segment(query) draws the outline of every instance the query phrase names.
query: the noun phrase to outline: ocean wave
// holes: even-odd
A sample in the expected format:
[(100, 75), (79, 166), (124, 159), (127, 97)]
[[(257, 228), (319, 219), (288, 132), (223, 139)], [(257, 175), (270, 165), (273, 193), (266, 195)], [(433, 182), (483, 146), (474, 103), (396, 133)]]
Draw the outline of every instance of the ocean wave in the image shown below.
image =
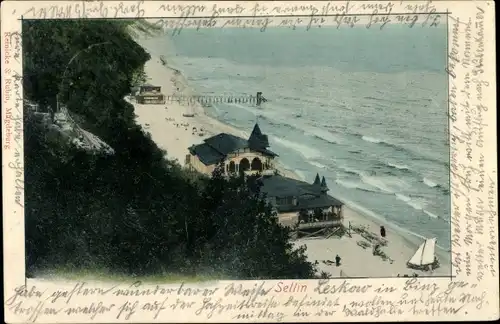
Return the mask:
[(408, 170), (409, 172), (410, 168), (406, 165), (401, 165), (389, 162), (387, 162), (386, 165), (392, 168), (400, 170)]
[(404, 189), (408, 189), (408, 184), (404, 181), (396, 177), (385, 177), (373, 176), (365, 174), (361, 174), (360, 177), (363, 182), (371, 186), (375, 187), (379, 189), (384, 193), (393, 194)]
[(449, 169), (449, 163), (448, 159), (449, 159), (448, 155), (446, 156), (446, 160), (442, 160), (435, 157), (433, 157), (429, 154), (422, 154), (413, 149), (408, 149), (404, 147), (400, 146), (399, 149), (400, 151), (404, 152), (409, 155), (408, 156), (414, 160), (423, 161), (428, 162), (435, 163), (448, 169)]
[(413, 173), (409, 166), (401, 164), (397, 164), (389, 162), (382, 160), (377, 160), (380, 158), (374, 154), (369, 155), (374, 159), (372, 163), (371, 162), (371, 166), (374, 172), (378, 173), (379, 172), (392, 177), (410, 176), (409, 174)]
[(449, 162), (431, 156), (427, 154), (422, 156), (421, 152), (416, 151), (401, 144), (396, 144), (386, 139), (382, 139), (377, 137), (365, 135), (359, 133), (353, 132), (355, 133), (348, 133), (351, 135), (359, 138), (366, 142), (390, 148), (398, 152), (401, 152), (408, 156), (410, 159), (422, 161), (426, 161), (439, 164), (449, 168)]
[(405, 202), (406, 204), (410, 206), (416, 210), (421, 210), (423, 211), (427, 204), (427, 202), (423, 199), (417, 199), (400, 194), (396, 193), (398, 194), (395, 194), (396, 198), (400, 200)]
[(388, 141), (384, 139), (380, 139), (376, 137), (369, 136), (360, 134), (353, 134), (358, 137), (359, 137), (364, 141), (374, 144), (378, 144), (395, 150), (399, 152), (406, 152), (407, 154), (411, 154), (413, 153), (402, 146), (398, 145), (397, 145)]
[(435, 181), (425, 177), (421, 180), (422, 184), (423, 182), (427, 187), (437, 189), (444, 195), (449, 195), (450, 191), (449, 187), (436, 183)]
[(377, 144), (382, 143), (386, 143), (381, 140), (377, 138), (366, 136), (363, 135), (361, 138), (365, 141)]
[(407, 196), (400, 194), (395, 194), (396, 197), (402, 201), (407, 202), (411, 201), (411, 198)]
[(354, 182), (338, 179), (335, 182), (340, 185), (346, 188), (350, 189), (354, 189), (367, 192), (378, 193), (378, 189), (377, 191), (376, 188), (373, 188), (365, 186), (361, 183)]
[(271, 137), (277, 144), (295, 151), (299, 153), (303, 156), (308, 159), (312, 159), (321, 156), (321, 152), (309, 146), (299, 143), (279, 138), (278, 138), (274, 136)]
[(433, 181), (429, 179), (424, 177), (422, 181), (424, 184), (431, 188), (440, 188), (441, 186)]
[(338, 168), (345, 172), (347, 174), (360, 176), (362, 175), (362, 171), (356, 170), (345, 166), (339, 165)]
[(313, 128), (305, 131), (304, 132), (305, 135), (312, 136), (316, 138), (327, 142), (333, 144), (339, 144), (340, 141), (338, 137), (333, 135), (328, 131), (318, 128)]
[(408, 101), (403, 101), (391, 99), (384, 98), (380, 98), (369, 96), (367, 96), (363, 98), (371, 101), (374, 100), (376, 101), (385, 102), (393, 104), (406, 104), (407, 102)]
[(395, 192), (392, 188), (391, 188), (381, 179), (376, 177), (364, 175), (360, 175), (361, 180), (365, 183), (369, 185), (377, 188), (383, 192), (385, 193), (389, 193), (391, 194)]
[(439, 219), (442, 218), (424, 209), (423, 212), (431, 218), (435, 219)]
[(279, 120), (275, 119), (271, 119), (266, 117), (262, 115), (258, 115), (260, 121), (261, 120), (265, 120), (270, 125), (275, 127), (286, 128), (292, 128), (292, 126), (288, 124), (280, 122)]
[(321, 169), (327, 169), (327, 166), (324, 165), (318, 162), (314, 161), (307, 161), (308, 163)]
[(259, 109), (236, 103), (229, 104), (224, 104), (233, 106), (245, 111), (255, 114), (259, 119), (268, 123), (273, 126), (276, 126), (282, 128), (286, 128), (297, 131), (302, 131), (304, 135), (310, 136), (325, 142), (333, 144), (339, 144), (343, 142), (339, 137), (332, 134), (332, 132), (320, 128), (314, 127), (306, 127), (306, 126), (290, 122), (282, 119), (282, 115), (277, 113), (277, 110), (267, 110), (263, 111)]
[(328, 139), (326, 138), (315, 134), (314, 136), (313, 134), (314, 137), (318, 139), (323, 140), (332, 144), (338, 144), (338, 142), (332, 139)]

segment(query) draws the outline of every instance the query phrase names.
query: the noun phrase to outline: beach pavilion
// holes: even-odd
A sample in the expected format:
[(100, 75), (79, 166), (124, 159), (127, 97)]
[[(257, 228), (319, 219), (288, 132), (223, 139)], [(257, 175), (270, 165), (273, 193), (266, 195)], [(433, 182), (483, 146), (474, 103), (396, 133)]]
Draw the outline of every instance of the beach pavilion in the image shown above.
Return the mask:
[(329, 189), (327, 185), (324, 177), (320, 180), (319, 174), (317, 174), (313, 183), (309, 183), (295, 179), (282, 176), (278, 174), (264, 175), (258, 180), (262, 183), (261, 189), (261, 193), (265, 195), (268, 202), (273, 205), (281, 223), (288, 226), (296, 228), (297, 235), (307, 236), (328, 235), (332, 230), (342, 225), (343, 219), (343, 203), (328, 194)]
[(189, 168), (205, 174), (211, 174), (219, 163), (223, 162), (225, 174), (243, 174), (247, 175), (261, 173), (274, 170), (273, 159), (279, 155), (269, 150), (269, 143), (267, 135), (262, 133), (258, 124), (255, 124), (252, 133), (248, 139), (241, 138), (230, 134), (222, 133), (205, 139), (203, 143), (189, 147), (189, 153), (186, 157), (186, 166)]

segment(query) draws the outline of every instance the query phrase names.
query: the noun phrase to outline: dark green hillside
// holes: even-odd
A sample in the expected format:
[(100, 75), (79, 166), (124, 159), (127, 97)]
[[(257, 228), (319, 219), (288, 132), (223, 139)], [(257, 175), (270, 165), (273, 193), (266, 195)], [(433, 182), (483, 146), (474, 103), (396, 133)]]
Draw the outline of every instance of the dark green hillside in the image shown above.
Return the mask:
[[(288, 239), (288, 230), (278, 225), (270, 209), (248, 188), (255, 183), (254, 179), (245, 182), (241, 179), (226, 180), (217, 172), (212, 180), (185, 171), (176, 163), (165, 159), (165, 154), (134, 122), (133, 107), (122, 99), (140, 75), (149, 56), (127, 33), (126, 27), (130, 22), (102, 21), (38, 21), (24, 21), (23, 29), (25, 98), (38, 103), (45, 109), (49, 106), (54, 107), (57, 94), (78, 122), (110, 145), (115, 151), (114, 155), (89, 154), (63, 142), (30, 114), (25, 112), (25, 169), (26, 253), (28, 273), (35, 274), (60, 268), (78, 270), (107, 269), (111, 272), (132, 275), (146, 275), (164, 273), (179, 273), (196, 276), (207, 274), (230, 278), (310, 278), (314, 272), (313, 266), (305, 260), (304, 251), (293, 251)], [(66, 68), (72, 56), (97, 43), (107, 43), (84, 51)]]

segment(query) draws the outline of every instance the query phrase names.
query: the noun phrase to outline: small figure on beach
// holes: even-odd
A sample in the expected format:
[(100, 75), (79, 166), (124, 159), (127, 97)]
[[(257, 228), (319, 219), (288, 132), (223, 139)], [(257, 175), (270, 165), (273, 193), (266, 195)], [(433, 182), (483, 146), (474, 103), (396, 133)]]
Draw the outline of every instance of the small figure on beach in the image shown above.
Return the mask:
[(380, 226), (380, 234), (382, 238), (385, 238), (386, 236), (386, 230), (384, 226)]
[(340, 266), (341, 260), (340, 256), (337, 254), (335, 258), (335, 263), (337, 267)]

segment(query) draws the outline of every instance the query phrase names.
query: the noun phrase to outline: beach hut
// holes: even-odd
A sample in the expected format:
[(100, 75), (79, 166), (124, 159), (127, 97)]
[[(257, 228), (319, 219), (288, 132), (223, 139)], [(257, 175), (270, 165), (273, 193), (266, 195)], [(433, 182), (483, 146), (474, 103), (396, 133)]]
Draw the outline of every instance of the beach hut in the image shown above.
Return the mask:
[(136, 96), (136, 99), (137, 103), (142, 104), (165, 104), (166, 100), (165, 94), (161, 93), (161, 88), (162, 87), (149, 84), (144, 84), (139, 87), (139, 92)]
[(311, 183), (279, 175), (280, 174), (268, 175), (264, 174), (260, 179), (261, 186), (259, 191), (265, 195), (266, 199), (274, 208), (277, 212), (279, 221), (282, 225), (289, 226), (294, 229), (293, 238), (304, 237), (329, 237), (341, 228), (343, 224), (343, 203), (328, 194), (329, 190), (325, 178), (321, 179), (318, 173), (313, 183)]
[(432, 238), (430, 239), (426, 239), (419, 247), (412, 257), (407, 263), (408, 267), (413, 269), (426, 271), (427, 270), (431, 270), (435, 269), (439, 266), (439, 262), (437, 257), (435, 253), (436, 238)]

